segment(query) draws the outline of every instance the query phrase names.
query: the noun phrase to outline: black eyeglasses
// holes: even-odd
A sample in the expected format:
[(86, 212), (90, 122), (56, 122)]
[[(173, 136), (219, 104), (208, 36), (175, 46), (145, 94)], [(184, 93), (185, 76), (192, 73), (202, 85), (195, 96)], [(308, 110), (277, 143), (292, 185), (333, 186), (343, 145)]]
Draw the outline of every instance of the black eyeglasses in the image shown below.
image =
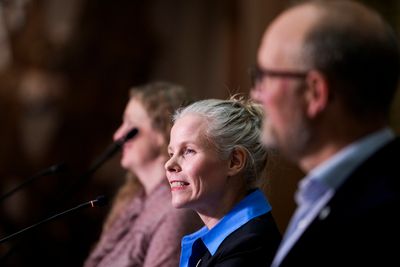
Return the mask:
[(280, 71), (276, 70), (262, 69), (258, 66), (254, 66), (250, 68), (249, 69), (249, 73), (251, 81), (251, 85), (254, 89), (266, 76), (273, 77), (291, 78), (296, 79), (303, 79), (307, 77), (308, 71), (307, 72), (297, 71)]

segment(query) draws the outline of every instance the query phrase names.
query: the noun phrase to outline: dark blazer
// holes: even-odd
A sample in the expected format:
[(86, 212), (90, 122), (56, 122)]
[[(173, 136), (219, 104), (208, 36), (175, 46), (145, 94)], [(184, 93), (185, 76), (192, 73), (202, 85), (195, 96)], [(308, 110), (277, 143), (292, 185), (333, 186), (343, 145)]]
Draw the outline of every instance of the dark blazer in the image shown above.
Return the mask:
[(243, 266), (247, 267), (268, 266), (271, 262), (278, 247), (281, 240), (281, 235), (273, 218), (270, 211), (265, 214), (258, 217), (254, 218), (232, 233), (223, 241), (213, 256), (207, 250), (201, 258), (200, 262), (197, 266), (205, 267), (206, 266), (219, 266), (234, 267)]
[(333, 197), (309, 226), (283, 260), (280, 266), (400, 266), (400, 203), (399, 199), (400, 193), (400, 141), (399, 137), (375, 153), (353, 172), (337, 191)]

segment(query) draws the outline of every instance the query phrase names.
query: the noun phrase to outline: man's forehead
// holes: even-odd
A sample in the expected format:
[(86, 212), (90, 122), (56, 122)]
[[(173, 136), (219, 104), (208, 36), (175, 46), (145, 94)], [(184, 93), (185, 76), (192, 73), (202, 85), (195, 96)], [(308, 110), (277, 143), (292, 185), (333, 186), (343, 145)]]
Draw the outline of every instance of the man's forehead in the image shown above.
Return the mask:
[(304, 5), (295, 7), (284, 12), (271, 23), (263, 37), (259, 51), (258, 63), (263, 66), (279, 60), (283, 65), (294, 63), (293, 60), (297, 58), (301, 53), (305, 37), (309, 31), (318, 21), (320, 17), (320, 14), (314, 6), (308, 5)]

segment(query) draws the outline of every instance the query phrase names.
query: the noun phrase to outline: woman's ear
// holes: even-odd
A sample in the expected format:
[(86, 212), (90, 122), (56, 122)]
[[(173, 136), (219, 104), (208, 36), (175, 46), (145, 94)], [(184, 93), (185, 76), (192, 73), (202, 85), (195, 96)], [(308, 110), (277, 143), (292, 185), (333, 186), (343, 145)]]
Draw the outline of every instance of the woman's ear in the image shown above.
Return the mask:
[(328, 83), (325, 76), (321, 72), (313, 70), (308, 73), (306, 80), (307, 85), (307, 89), (305, 99), (307, 107), (306, 111), (308, 116), (311, 118), (315, 118), (322, 111), (326, 108), (328, 103), (329, 97), (329, 88)]
[(231, 155), (229, 164), (228, 169), (228, 174), (229, 176), (233, 176), (239, 173), (244, 167), (246, 163), (247, 158), (247, 154), (244, 149), (240, 147), (236, 147), (233, 151)]

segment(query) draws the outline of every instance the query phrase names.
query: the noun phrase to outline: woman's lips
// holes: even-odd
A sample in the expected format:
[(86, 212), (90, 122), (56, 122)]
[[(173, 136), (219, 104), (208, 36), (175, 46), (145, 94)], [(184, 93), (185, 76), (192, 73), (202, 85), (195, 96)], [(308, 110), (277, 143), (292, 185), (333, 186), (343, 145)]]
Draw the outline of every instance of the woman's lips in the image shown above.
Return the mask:
[(190, 183), (180, 180), (172, 180), (168, 183), (170, 183), (171, 189), (173, 191), (178, 190), (182, 190), (188, 186), (189, 184)]

